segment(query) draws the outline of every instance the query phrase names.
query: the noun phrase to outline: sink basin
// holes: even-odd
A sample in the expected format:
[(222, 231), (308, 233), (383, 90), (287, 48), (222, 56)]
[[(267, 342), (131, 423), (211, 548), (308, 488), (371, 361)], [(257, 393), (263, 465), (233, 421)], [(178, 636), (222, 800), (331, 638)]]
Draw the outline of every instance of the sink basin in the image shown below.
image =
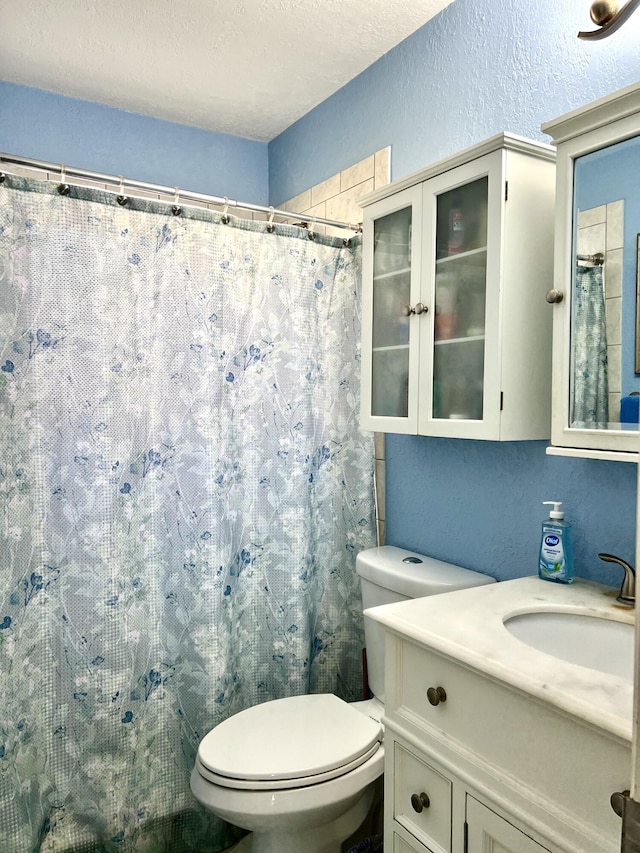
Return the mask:
[(633, 683), (634, 647), (634, 625), (574, 612), (539, 611), (524, 613), (508, 617), (504, 621), (505, 628), (514, 636), (531, 647), (565, 661), (625, 679)]

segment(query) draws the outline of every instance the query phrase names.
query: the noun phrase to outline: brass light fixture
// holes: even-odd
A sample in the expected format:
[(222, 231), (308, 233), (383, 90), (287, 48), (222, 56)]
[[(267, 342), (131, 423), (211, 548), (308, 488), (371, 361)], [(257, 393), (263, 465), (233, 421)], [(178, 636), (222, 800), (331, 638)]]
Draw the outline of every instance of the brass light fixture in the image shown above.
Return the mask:
[(592, 31), (580, 31), (577, 36), (582, 39), (601, 39), (615, 32), (631, 15), (640, 5), (640, 0), (628, 0), (623, 7), (619, 10), (617, 0), (593, 0), (590, 11), (590, 18), (600, 28)]

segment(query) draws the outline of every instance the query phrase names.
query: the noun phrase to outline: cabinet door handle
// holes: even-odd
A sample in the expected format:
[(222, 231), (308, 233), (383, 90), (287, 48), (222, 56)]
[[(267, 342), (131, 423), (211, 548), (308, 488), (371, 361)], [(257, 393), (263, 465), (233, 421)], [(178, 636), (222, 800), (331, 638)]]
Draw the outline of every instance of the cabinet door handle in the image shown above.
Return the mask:
[(614, 792), (610, 798), (610, 803), (613, 810), (619, 817), (623, 817), (624, 803), (630, 796), (630, 790), (625, 790), (621, 792)]
[(430, 804), (430, 799), (427, 793), (421, 792), (420, 794), (412, 793), (411, 800), (411, 805), (415, 812), (420, 813), (423, 811), (423, 808), (429, 808)]
[(436, 706), (442, 702), (443, 704), (447, 699), (446, 692), (444, 688), (440, 686), (436, 687), (429, 687), (427, 691), (427, 697), (429, 702), (432, 706)]
[(415, 306), (415, 307), (408, 304), (402, 306), (401, 310), (401, 314), (406, 317), (407, 317), (413, 314), (419, 315), (428, 312), (428, 307), (419, 301)]
[(563, 292), (555, 289), (551, 289), (547, 291), (545, 298), (547, 302), (551, 304), (558, 303), (562, 302), (564, 298)]

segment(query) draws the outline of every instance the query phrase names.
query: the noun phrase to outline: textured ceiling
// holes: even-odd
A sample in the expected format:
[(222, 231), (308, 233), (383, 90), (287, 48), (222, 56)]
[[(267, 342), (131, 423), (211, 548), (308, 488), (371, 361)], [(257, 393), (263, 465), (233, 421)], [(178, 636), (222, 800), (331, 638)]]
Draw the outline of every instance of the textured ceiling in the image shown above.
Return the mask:
[(293, 0), (82, 0), (0, 0), (2, 35), (0, 47), (0, 79), (211, 130), (267, 142), (444, 9), (453, 0), (324, 0), (320, 4)]

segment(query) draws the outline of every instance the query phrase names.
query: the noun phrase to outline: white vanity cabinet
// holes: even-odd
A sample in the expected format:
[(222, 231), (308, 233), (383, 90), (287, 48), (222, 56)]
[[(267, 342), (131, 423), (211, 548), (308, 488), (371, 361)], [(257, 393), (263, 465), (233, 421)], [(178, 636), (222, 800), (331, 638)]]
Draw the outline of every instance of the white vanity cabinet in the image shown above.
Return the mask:
[(471, 796), (467, 794), (466, 823), (467, 828), (466, 845), (466, 853), (487, 853), (487, 851), (503, 851), (503, 853), (541, 853), (548, 850), (537, 842)]
[(640, 84), (635, 84), (542, 125), (542, 130), (551, 136), (557, 148), (557, 193), (554, 286), (549, 298), (557, 300), (553, 306), (553, 381), (551, 454), (630, 461), (638, 460), (638, 399), (640, 392), (640, 311), (637, 304), (640, 212)]
[(363, 198), (363, 301), (361, 426), (374, 431), (495, 440), (544, 439), (550, 434), (551, 309), (544, 298), (552, 283), (555, 151), (552, 147), (508, 134), (501, 134)]
[(386, 642), (385, 765), (385, 842), (398, 853), (486, 853), (490, 850), (512, 853), (610, 853), (619, 851), (620, 821), (610, 806), (610, 794), (628, 787), (631, 743), (577, 719), (504, 683), (389, 630)]

